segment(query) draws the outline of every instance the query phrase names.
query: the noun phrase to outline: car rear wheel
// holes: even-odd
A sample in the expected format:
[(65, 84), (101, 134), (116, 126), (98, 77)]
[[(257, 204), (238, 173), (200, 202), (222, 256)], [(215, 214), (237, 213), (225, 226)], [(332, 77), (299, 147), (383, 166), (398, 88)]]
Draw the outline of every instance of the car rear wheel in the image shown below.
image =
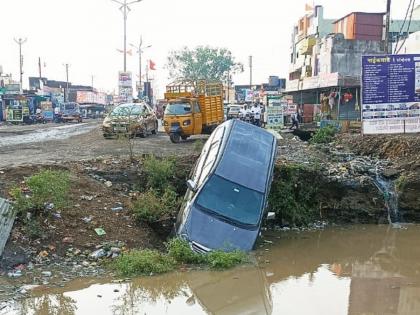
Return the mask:
[(151, 132), (153, 135), (156, 135), (158, 130), (158, 122), (156, 122), (154, 128)]

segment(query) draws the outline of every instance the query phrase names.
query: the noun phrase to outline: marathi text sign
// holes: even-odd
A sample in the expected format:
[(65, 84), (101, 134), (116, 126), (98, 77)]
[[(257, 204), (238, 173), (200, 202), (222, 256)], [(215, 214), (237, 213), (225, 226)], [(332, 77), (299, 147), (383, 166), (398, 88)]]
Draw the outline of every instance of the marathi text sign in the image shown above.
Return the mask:
[(381, 56), (362, 56), (362, 97), (363, 105), (362, 109), (363, 131), (366, 134), (410, 133), (420, 132), (420, 55), (385, 55)]

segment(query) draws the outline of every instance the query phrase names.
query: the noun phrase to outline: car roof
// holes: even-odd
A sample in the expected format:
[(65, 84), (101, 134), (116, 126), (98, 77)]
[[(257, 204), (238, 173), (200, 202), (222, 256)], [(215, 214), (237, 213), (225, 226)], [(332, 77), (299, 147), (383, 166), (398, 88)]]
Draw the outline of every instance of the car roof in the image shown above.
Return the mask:
[(220, 176), (228, 180), (257, 191), (265, 193), (268, 179), (271, 174), (274, 153), (277, 144), (274, 136), (266, 130), (238, 120), (232, 120), (224, 124), (230, 125), (230, 130), (223, 154), (215, 170), (216, 175)]

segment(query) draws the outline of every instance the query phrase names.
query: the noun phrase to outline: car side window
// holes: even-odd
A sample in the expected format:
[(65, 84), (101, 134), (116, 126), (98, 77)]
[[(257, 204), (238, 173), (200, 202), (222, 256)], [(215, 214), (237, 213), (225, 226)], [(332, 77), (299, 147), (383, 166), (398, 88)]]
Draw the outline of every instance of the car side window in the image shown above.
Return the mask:
[(202, 150), (202, 152), (196, 165), (196, 167), (194, 172), (193, 181), (198, 184), (198, 181), (204, 165), (204, 161), (206, 160), (207, 155), (210, 145), (210, 137), (205, 144)]
[(218, 127), (212, 134), (211, 138), (208, 142), (210, 143), (209, 149), (203, 164), (200, 176), (199, 177), (197, 182), (200, 187), (204, 181), (207, 177), (215, 162), (219, 153), (221, 142), (221, 140), (223, 136), (225, 128), (223, 127)]

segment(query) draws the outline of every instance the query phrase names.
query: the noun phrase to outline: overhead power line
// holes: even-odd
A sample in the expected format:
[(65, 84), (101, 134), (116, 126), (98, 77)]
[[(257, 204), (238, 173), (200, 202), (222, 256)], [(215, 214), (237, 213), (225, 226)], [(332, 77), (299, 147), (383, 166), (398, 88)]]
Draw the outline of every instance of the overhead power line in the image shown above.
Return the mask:
[(396, 47), (395, 54), (397, 54), (400, 52), (404, 45), (406, 41), (409, 36), (410, 33), (409, 33), (412, 20), (413, 12), (414, 12), (415, 4), (416, 0), (412, 0), (412, 2), (410, 0), (410, 3), (412, 3), (410, 17), (409, 17), (407, 29), (406, 33), (407, 35), (405, 36), (403, 41), (398, 49), (397, 50), (398, 43), (397, 41)]

